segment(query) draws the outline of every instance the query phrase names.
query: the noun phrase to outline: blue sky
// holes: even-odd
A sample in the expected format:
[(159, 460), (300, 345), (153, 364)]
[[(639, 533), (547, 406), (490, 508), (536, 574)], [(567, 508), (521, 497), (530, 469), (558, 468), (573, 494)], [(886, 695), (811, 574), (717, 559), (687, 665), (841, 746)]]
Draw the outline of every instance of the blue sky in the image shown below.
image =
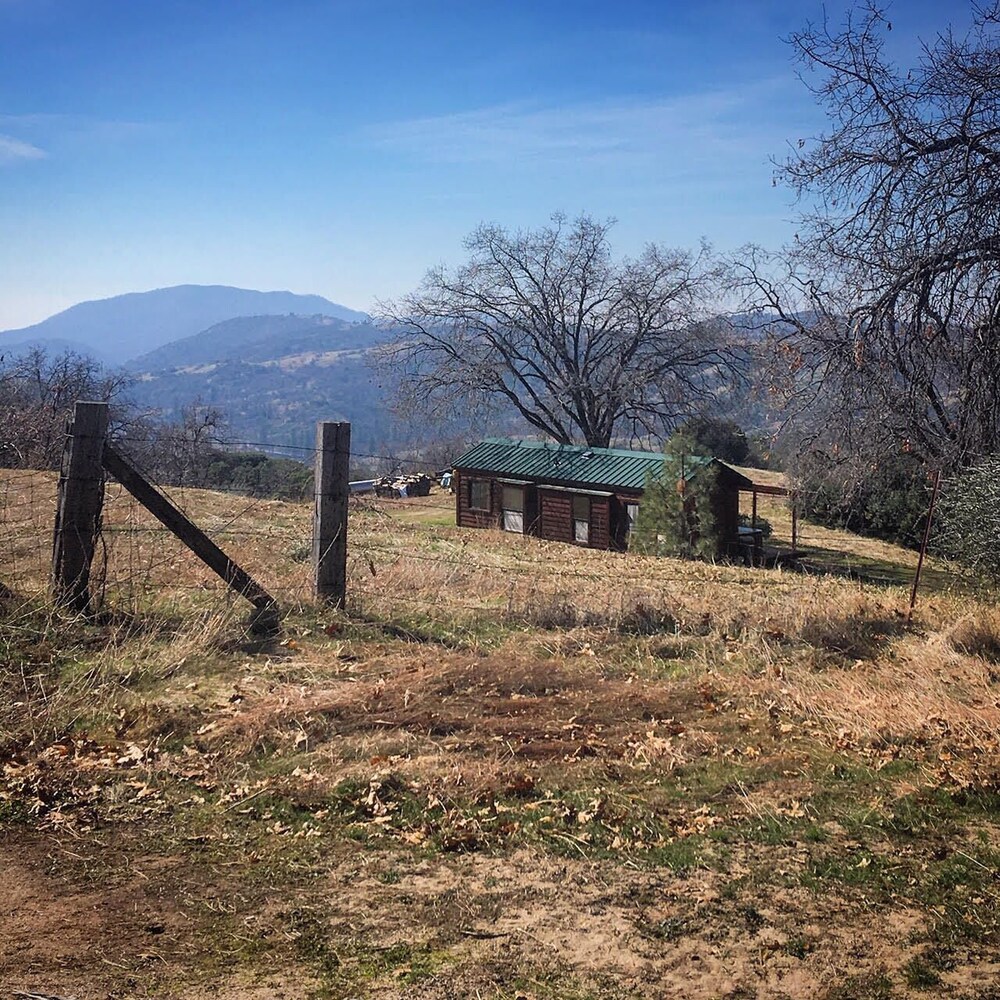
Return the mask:
[[(702, 236), (723, 252), (752, 241), (776, 248), (794, 233), (790, 193), (772, 186), (772, 157), (822, 129), (822, 118), (795, 73), (785, 36), (824, 9), (809, 0), (705, 0), (699, 4), (641, 0), (490, 2), (435, 0), (0, 0), (0, 330), (30, 324), (78, 301), (186, 282), (311, 292), (362, 310), (414, 287), (429, 265), (462, 260), (462, 237), (483, 220), (515, 227), (539, 225), (555, 210), (618, 218), (612, 241), (621, 254), (637, 252), (646, 241), (693, 247)], [(893, 6), (894, 46), (912, 56), (916, 38), (944, 26), (938, 2), (911, 0)], [(838, 20), (846, 5), (837, 1), (826, 8)]]

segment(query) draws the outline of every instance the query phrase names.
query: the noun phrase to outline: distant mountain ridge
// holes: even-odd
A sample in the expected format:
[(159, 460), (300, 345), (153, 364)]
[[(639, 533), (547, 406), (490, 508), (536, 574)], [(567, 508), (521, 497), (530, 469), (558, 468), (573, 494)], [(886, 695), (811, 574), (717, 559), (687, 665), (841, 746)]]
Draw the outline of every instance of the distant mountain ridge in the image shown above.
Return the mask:
[(120, 364), (148, 353), (171, 342), (197, 334), (221, 322), (239, 317), (278, 316), (292, 314), (307, 316), (320, 314), (349, 323), (364, 323), (370, 319), (366, 314), (337, 304), (317, 295), (301, 295), (285, 291), (261, 291), (217, 285), (180, 285), (143, 292), (134, 292), (110, 298), (79, 303), (32, 326), (0, 333), (0, 353), (32, 344), (62, 348), (69, 345), (107, 362)]
[(238, 317), (226, 320), (197, 333), (162, 346), (129, 362), (127, 366), (131, 371), (152, 373), (231, 360), (245, 362), (271, 362), (290, 356), (356, 350), (365, 351), (383, 340), (385, 335), (367, 322), (350, 322), (327, 315), (302, 316), (293, 314)]
[(137, 405), (176, 420), (184, 408), (195, 400), (220, 408), (225, 414), (228, 433), (236, 440), (300, 447), (311, 447), (317, 420), (350, 420), (355, 448), (370, 451), (400, 434), (387, 404), (393, 392), (374, 378), (368, 363), (370, 352), (388, 336), (369, 322), (355, 323), (324, 315), (302, 315), (241, 317), (224, 321), (197, 334), (157, 348), (127, 365), (136, 378), (129, 391)]

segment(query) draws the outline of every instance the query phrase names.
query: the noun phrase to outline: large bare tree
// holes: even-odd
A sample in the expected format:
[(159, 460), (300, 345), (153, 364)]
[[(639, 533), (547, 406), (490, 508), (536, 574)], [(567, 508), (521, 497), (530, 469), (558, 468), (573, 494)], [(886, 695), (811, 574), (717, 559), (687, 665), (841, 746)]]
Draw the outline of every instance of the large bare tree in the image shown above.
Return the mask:
[(771, 326), (773, 347), (795, 392), (823, 389), (823, 427), (829, 429), (831, 415), (885, 447), (908, 448), (936, 464), (962, 464), (1000, 444), (1000, 36), (995, 9), (972, 8), (969, 29), (960, 35), (948, 27), (924, 45), (915, 66), (898, 67), (886, 55), (885, 40), (893, 25), (877, 6), (856, 8), (840, 28), (812, 24), (790, 38), (802, 66), (802, 76), (827, 114), (828, 130), (813, 141), (801, 141), (777, 172), (805, 206), (795, 244), (782, 255), (768, 257), (760, 250), (743, 253), (736, 267), (755, 304), (777, 320)]
[(397, 332), (380, 354), (379, 364), (401, 380), (401, 404), (427, 412), (468, 412), (472, 406), (500, 402), (519, 414), (530, 426), (558, 442), (608, 446), (615, 438), (659, 433), (710, 401), (731, 361), (705, 308), (713, 287), (707, 248), (695, 253), (649, 245), (637, 259), (614, 261), (607, 237), (612, 223), (583, 216), (571, 222), (557, 214), (548, 226), (515, 233), (493, 225), (480, 226), (467, 239), (468, 262), (454, 270), (439, 266), (429, 271), (418, 291), (383, 307), (381, 320)]

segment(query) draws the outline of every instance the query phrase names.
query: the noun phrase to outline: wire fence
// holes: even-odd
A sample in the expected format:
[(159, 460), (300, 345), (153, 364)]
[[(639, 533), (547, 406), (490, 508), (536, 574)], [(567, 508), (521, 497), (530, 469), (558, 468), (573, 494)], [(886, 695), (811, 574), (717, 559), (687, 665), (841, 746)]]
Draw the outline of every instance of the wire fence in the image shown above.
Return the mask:
[[(490, 530), (463, 529), (455, 527), (455, 497), (436, 487), (428, 496), (387, 499), (368, 494), (351, 498), (349, 514), (348, 610), (378, 621), (421, 621), (452, 626), (477, 622), (517, 621), (568, 624), (646, 617), (659, 627), (672, 618), (691, 628), (704, 614), (725, 614), (735, 620), (753, 605), (756, 614), (777, 602), (797, 600), (811, 587), (819, 593), (830, 581), (818, 575), (805, 585), (800, 573), (762, 571), (737, 565), (685, 564), (627, 553), (598, 551)], [(240, 599), (119, 484), (108, 481), (91, 587), (100, 608), (140, 613), (149, 608), (208, 609), (235, 605)], [(216, 490), (161, 485), (160, 490), (287, 609), (312, 603), (312, 504), (308, 501), (286, 501)], [(43, 602), (48, 593), (58, 476), (51, 472), (0, 470), (0, 581), (7, 592)], [(758, 510), (774, 524), (773, 542), (790, 548), (791, 515), (785, 499), (761, 498)], [(799, 546), (806, 551), (829, 551), (831, 534), (799, 519)]]
[[(353, 466), (375, 463), (385, 467), (385, 472), (412, 470), (416, 472), (435, 471), (450, 465), (448, 458), (436, 461), (426, 456), (392, 452), (376, 453), (352, 450), (351, 457)], [(273, 457), (289, 457), (306, 464), (312, 464), (316, 454), (316, 447), (309, 446), (236, 439), (227, 437), (221, 443), (227, 449), (237, 451), (251, 451), (256, 450)]]

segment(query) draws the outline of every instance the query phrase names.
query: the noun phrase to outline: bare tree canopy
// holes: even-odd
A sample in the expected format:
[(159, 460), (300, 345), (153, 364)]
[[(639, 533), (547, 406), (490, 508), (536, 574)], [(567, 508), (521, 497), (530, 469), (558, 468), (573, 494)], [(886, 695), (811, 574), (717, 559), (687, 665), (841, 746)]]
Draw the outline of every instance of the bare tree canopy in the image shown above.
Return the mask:
[(972, 28), (961, 38), (948, 28), (924, 46), (918, 63), (906, 70), (891, 63), (883, 45), (892, 25), (878, 7), (855, 9), (841, 29), (811, 25), (790, 39), (803, 67), (803, 77), (828, 115), (829, 130), (814, 142), (802, 142), (777, 172), (806, 206), (796, 244), (776, 261), (759, 251), (744, 254), (737, 266), (757, 305), (780, 316), (778, 343), (798, 390), (810, 385), (835, 386), (844, 408), (900, 447), (910, 448), (932, 462), (958, 465), (996, 448), (1000, 431), (1000, 36), (995, 9), (973, 9)]
[(61, 459), (65, 438), (65, 422), (77, 400), (98, 400), (112, 403), (112, 427), (118, 429), (124, 414), (123, 396), (131, 380), (123, 371), (107, 371), (93, 358), (69, 350), (53, 355), (39, 347), (12, 358), (0, 355), (0, 467), (57, 468)]
[(439, 267), (430, 270), (417, 292), (384, 307), (382, 320), (398, 332), (381, 354), (380, 365), (401, 379), (401, 404), (432, 412), (458, 411), (483, 404), (505, 402), (534, 428), (559, 442), (607, 446), (616, 436), (658, 433), (711, 398), (728, 363), (716, 326), (706, 320), (705, 302), (712, 285), (707, 248), (697, 253), (649, 245), (636, 260), (613, 261), (607, 235), (613, 223), (582, 216), (571, 223), (558, 214), (542, 229), (513, 233), (494, 225), (479, 226), (466, 241), (469, 261), (454, 271)]

